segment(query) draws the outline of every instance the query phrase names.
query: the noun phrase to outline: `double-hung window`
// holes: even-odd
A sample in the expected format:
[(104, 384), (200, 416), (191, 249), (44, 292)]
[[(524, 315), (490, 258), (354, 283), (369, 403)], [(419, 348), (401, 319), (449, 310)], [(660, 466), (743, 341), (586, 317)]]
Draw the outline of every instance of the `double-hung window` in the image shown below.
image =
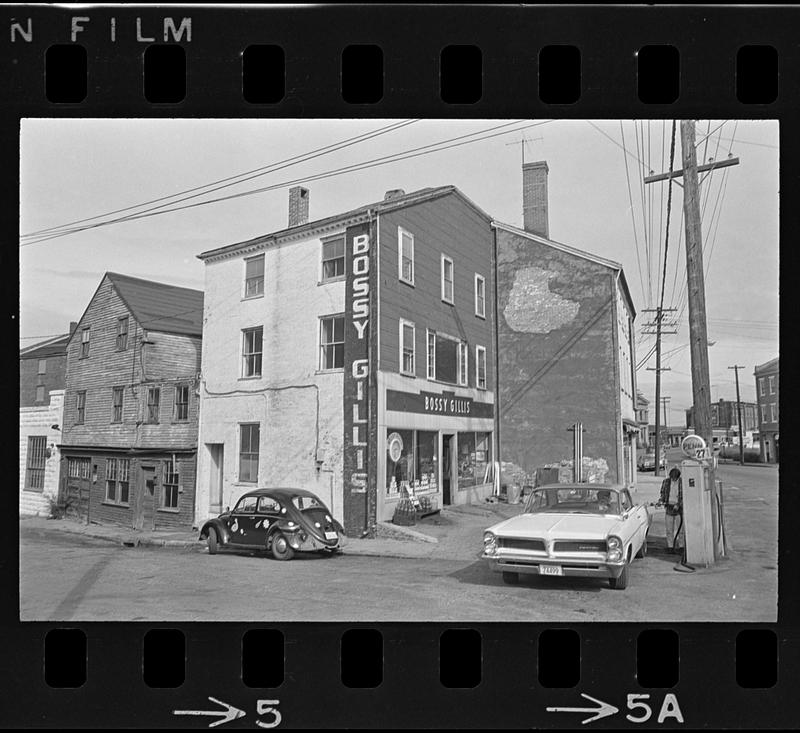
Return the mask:
[(85, 358), (89, 356), (90, 340), (90, 327), (82, 328), (81, 337), (80, 358)]
[(242, 373), (243, 377), (260, 377), (262, 373), (262, 351), (263, 327), (257, 327), (243, 330), (243, 369)]
[(180, 384), (175, 387), (174, 412), (174, 421), (188, 421), (189, 394), (189, 385), (185, 384)]
[(345, 242), (344, 238), (337, 238), (331, 240), (323, 241), (322, 246), (322, 281), (331, 280), (345, 276)]
[(415, 376), (415, 327), (413, 323), (401, 319), (399, 323), (400, 353), (400, 373), (408, 375)]
[(482, 318), (485, 318), (485, 278), (477, 273), (475, 275), (475, 315)]
[(159, 422), (160, 398), (160, 387), (149, 387), (147, 391), (147, 407), (146, 422), (154, 424)]
[(117, 323), (116, 348), (119, 351), (126, 350), (128, 342), (129, 316), (119, 317)]
[(401, 227), (398, 227), (398, 263), (399, 279), (407, 284), (414, 285), (415, 279), (414, 240), (414, 235)]
[(765, 386), (766, 378), (762, 377), (763, 378), (759, 378), (758, 382), (759, 386), (759, 394), (762, 396), (766, 395), (765, 394)]
[(769, 384), (769, 393), (771, 394), (775, 394), (775, 376), (771, 374), (768, 378)]
[(46, 459), (47, 457), (46, 436), (29, 436), (28, 443), (25, 488), (27, 490), (42, 491), (44, 486), (44, 476)]
[(123, 419), (123, 411), (124, 389), (122, 386), (112, 387), (112, 410), (111, 423), (121, 423)]
[(244, 297), (248, 298), (261, 296), (264, 292), (264, 272), (265, 256), (262, 254), (257, 256), (245, 259), (245, 288)]
[(45, 375), (46, 373), (47, 359), (42, 359), (38, 360), (38, 375)]
[(260, 427), (259, 423), (240, 424), (239, 467), (239, 481), (256, 483), (258, 479), (259, 456)]
[(161, 505), (162, 509), (178, 509), (179, 479), (178, 463), (171, 458), (163, 463), (163, 477), (162, 482)]
[(485, 347), (477, 345), (476, 348), (476, 385), (478, 389), (486, 389), (487, 385), (486, 372), (486, 351)]
[(453, 260), (442, 253), (441, 260), (441, 299), (450, 304), (454, 304), (454, 271)]
[(459, 342), (458, 357), (458, 384), (462, 386), (468, 386), (468, 357), (469, 351), (467, 342), (461, 341)]
[(320, 317), (320, 370), (331, 370), (344, 368), (344, 325), (345, 321), (343, 315)]
[(129, 502), (129, 469), (130, 463), (129, 459), (123, 459), (109, 458), (106, 462), (106, 495), (105, 499), (106, 503), (123, 504), (127, 505)]
[(44, 402), (45, 398), (45, 389), (46, 389), (44, 385), (37, 385), (35, 393), (35, 402)]
[(86, 390), (76, 392), (76, 415), (75, 424), (83, 424), (85, 419), (86, 397)]
[(437, 341), (436, 336), (436, 332), (429, 329), (427, 331), (427, 377), (430, 381), (436, 379), (436, 347)]

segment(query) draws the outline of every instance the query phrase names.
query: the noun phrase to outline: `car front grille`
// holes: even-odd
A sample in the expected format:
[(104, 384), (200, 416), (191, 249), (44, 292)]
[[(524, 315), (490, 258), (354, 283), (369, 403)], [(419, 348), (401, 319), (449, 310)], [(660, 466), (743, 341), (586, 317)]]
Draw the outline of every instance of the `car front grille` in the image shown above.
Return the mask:
[(555, 541), (553, 547), (553, 552), (606, 552), (607, 548), (606, 542), (602, 540), (591, 540), (579, 541)]
[(501, 538), (498, 538), (498, 547), (504, 549), (513, 549), (544, 552), (545, 548), (543, 540), (539, 539)]

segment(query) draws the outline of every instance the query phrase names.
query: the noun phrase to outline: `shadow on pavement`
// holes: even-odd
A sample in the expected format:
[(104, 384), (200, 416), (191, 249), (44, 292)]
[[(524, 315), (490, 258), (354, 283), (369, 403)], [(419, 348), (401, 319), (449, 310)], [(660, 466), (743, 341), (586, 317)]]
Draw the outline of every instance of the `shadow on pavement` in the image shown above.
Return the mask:
[(504, 582), (500, 573), (492, 571), (485, 560), (480, 560), (447, 575), (462, 583), (486, 587), (525, 588), (552, 592), (575, 591), (597, 592), (608, 587), (607, 581), (603, 579), (572, 577), (564, 577), (544, 578), (537, 575), (520, 574), (517, 586), (511, 585)]

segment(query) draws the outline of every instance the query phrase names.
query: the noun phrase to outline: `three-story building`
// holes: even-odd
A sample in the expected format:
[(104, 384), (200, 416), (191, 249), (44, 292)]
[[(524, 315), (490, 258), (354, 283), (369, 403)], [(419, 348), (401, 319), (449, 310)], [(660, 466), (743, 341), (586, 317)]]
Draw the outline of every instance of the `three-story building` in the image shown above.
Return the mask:
[(63, 496), (92, 521), (116, 523), (139, 529), (155, 529), (191, 525), (194, 517), (194, 496), (197, 444), (198, 404), (197, 392), (200, 368), (203, 292), (108, 272), (103, 278), (67, 344), (66, 388), (61, 449), (62, 454), (61, 479)]
[(432, 507), (470, 501), (492, 492), (494, 375), (492, 274), (492, 236), (489, 217), (451, 185), (414, 192), (388, 191), (382, 201), (320, 220), (308, 221), (309, 192), (300, 186), (290, 191), (288, 228), (199, 254), (207, 269), (196, 521), (201, 522), (256, 485), (303, 486), (320, 495), (352, 535), (373, 534), (376, 521), (390, 519), (400, 498), (427, 496)]
[(779, 357), (770, 361), (755, 367), (754, 372), (758, 407), (759, 429), (762, 461), (779, 463)]

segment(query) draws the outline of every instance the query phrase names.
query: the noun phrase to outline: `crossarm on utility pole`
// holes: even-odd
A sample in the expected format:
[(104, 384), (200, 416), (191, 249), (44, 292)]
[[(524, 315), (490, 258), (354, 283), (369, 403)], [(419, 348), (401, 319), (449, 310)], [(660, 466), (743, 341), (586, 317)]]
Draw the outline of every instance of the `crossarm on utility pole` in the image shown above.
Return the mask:
[[(736, 157), (697, 166), (696, 171), (699, 173), (736, 165), (741, 161)], [(645, 184), (681, 177), (685, 174), (683, 169), (679, 169), (671, 172), (651, 175), (644, 177), (643, 181)]]

